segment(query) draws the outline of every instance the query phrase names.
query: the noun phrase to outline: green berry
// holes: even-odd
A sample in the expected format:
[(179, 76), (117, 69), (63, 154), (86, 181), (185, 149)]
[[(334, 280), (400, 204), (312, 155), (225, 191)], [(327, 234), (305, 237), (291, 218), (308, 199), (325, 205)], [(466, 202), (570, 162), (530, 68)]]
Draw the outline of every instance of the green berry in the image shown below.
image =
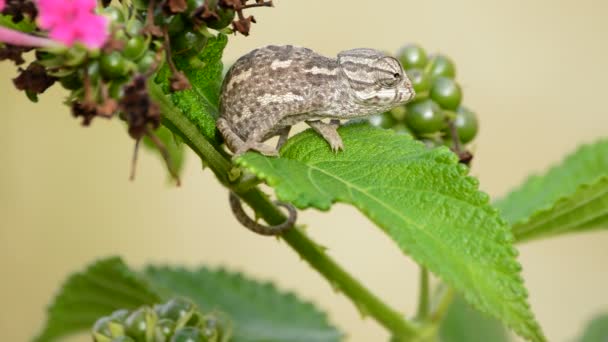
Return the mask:
[(404, 124), (398, 124), (393, 127), (394, 131), (398, 134), (406, 134), (413, 135), (412, 131)]
[(140, 35), (144, 25), (141, 21), (138, 20), (133, 18), (128, 22), (126, 27), (126, 31), (129, 36), (134, 37)]
[(94, 335), (98, 335), (107, 337), (112, 338), (124, 336), (124, 327), (119, 321), (115, 319), (110, 316), (105, 316), (95, 321), (92, 331)]
[(124, 16), (122, 12), (119, 8), (112, 6), (108, 6), (101, 11), (103, 15), (109, 19), (109, 22), (114, 23), (120, 23), (124, 22)]
[[(454, 120), (454, 124), (456, 127), (458, 135), (460, 141), (464, 144), (468, 143), (474, 139), (477, 134), (478, 130), (478, 122), (476, 114), (465, 107), (461, 106), (456, 110), (456, 115)], [(448, 131), (448, 137), (449, 135), (449, 129)]]
[(144, 307), (135, 311), (128, 316), (125, 320), (125, 327), (126, 333), (130, 336), (135, 338), (139, 340), (149, 340), (154, 334), (154, 328), (158, 318), (156, 314), (153, 310), (148, 307)]
[(126, 59), (117, 51), (114, 51), (109, 54), (105, 54), (101, 56), (100, 61), (100, 69), (103, 76), (107, 79), (111, 79), (118, 78), (124, 76), (128, 73), (128, 64)]
[(434, 55), (429, 61), (425, 68), (425, 72), (433, 79), (441, 76), (449, 78), (454, 79), (456, 73), (455, 66), (451, 59), (449, 57), (442, 55)]
[(121, 310), (117, 310), (111, 313), (110, 318), (114, 320), (119, 322), (123, 322), (127, 317), (129, 314), (129, 310), (125, 309), (119, 309)]
[(411, 82), (416, 94), (420, 94), (429, 91), (431, 87), (431, 78), (420, 69), (409, 69), (406, 73)]
[(395, 125), (396, 121), (395, 119), (390, 112), (385, 112), (380, 114), (374, 115), (369, 118), (369, 121), (372, 126), (380, 127), (386, 129), (392, 128)]
[(197, 32), (184, 32), (184, 33), (171, 37), (171, 43), (174, 55), (178, 55), (195, 56), (203, 49), (207, 41), (207, 37)]
[(418, 45), (414, 44), (409, 44), (411, 45), (407, 45), (400, 50), (398, 54), (398, 58), (401, 62), (405, 70), (409, 70), (411, 68), (424, 68), (427, 63), (427, 55), (424, 49)]
[(134, 36), (126, 42), (124, 49), (122, 50), (123, 56), (131, 60), (138, 60), (148, 49), (148, 43), (146, 39), (142, 36)]
[(175, 333), (171, 339), (171, 342), (203, 342), (204, 339), (199, 329), (192, 327), (185, 327), (175, 331)]
[(194, 309), (194, 305), (190, 302), (179, 298), (175, 298), (177, 299), (172, 299), (156, 308), (158, 315), (162, 318), (168, 318), (176, 322), (185, 316), (192, 313)]
[(462, 92), (460, 86), (453, 80), (449, 78), (443, 77), (439, 77), (434, 81), (430, 92), (430, 96), (432, 100), (433, 100), (443, 108), (450, 110), (455, 110), (460, 105), (462, 98)]
[(408, 128), (412, 130), (417, 135), (422, 135), (434, 133), (440, 131), (445, 125), (445, 116), (442, 110), (434, 101), (428, 99), (426, 100), (413, 102), (407, 105), (407, 112), (405, 118), (405, 122)]
[(179, 15), (174, 15), (169, 18), (167, 25), (167, 29), (169, 33), (169, 35), (175, 35), (185, 31), (190, 31), (186, 29), (186, 20), (183, 16), (178, 14)]
[(235, 15), (235, 11), (233, 9), (220, 6), (218, 0), (207, 0), (207, 6), (218, 15), (219, 18), (212, 17), (205, 19), (205, 22), (209, 28), (219, 30), (224, 28), (230, 24), (233, 20)]
[(144, 54), (137, 63), (137, 67), (138, 71), (143, 73), (148, 71), (155, 65), (156, 61), (156, 53), (152, 51), (146, 51)]
[(156, 324), (155, 328), (157, 337), (158, 335), (164, 337), (164, 340), (168, 340), (169, 337), (173, 334), (175, 327), (175, 322), (169, 319), (160, 319)]
[(202, 6), (203, 6), (205, 0), (187, 0), (187, 12), (192, 12), (198, 8), (199, 8)]

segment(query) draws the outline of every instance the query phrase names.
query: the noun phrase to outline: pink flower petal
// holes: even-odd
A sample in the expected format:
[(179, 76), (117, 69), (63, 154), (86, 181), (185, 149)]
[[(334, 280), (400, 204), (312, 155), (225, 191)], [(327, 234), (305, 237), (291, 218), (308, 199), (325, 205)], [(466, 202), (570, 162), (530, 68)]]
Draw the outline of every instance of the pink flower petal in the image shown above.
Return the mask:
[(4, 8), (6, 4), (5, 1), (5, 0), (0, 0), (0, 10), (1, 12)]
[(94, 12), (97, 4), (95, 0), (38, 0), (38, 6), (39, 12), (38, 23), (40, 27), (49, 31), (49, 36), (54, 39), (66, 45), (71, 46), (76, 42), (80, 42), (91, 48), (99, 48), (105, 43), (108, 37), (108, 23), (106, 18)]

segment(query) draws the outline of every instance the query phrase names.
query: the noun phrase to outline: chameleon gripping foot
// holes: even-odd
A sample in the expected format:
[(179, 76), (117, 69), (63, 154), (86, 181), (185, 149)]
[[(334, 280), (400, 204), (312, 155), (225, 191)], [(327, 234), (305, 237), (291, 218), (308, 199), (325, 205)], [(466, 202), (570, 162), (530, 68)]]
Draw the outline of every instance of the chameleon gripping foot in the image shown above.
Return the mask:
[(297, 211), (292, 205), (287, 203), (276, 201), (274, 203), (287, 209), (289, 215), (285, 222), (277, 225), (269, 226), (263, 225), (250, 218), (244, 210), (240, 199), (232, 190), (229, 195), (229, 202), (234, 215), (241, 224), (250, 230), (261, 235), (270, 236), (274, 236), (282, 234), (283, 232), (292, 228), (296, 222), (297, 216)]

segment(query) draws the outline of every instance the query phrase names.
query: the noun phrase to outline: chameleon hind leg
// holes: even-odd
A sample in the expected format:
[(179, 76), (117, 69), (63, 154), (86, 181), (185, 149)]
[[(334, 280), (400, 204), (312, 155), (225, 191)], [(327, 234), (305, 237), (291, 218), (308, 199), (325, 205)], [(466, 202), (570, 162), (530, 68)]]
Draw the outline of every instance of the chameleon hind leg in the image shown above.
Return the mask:
[(275, 156), (279, 154), (276, 149), (260, 142), (255, 135), (249, 138), (247, 141), (243, 141), (232, 129), (228, 123), (224, 118), (219, 118), (216, 123), (216, 126), (224, 138), (226, 144), (231, 151), (233, 151), (235, 157), (240, 155), (250, 150), (254, 150), (269, 156)]
[(277, 135), (279, 135), (279, 138), (276, 146), (276, 150), (279, 151), (286, 141), (287, 141), (291, 127), (292, 126), (286, 126), (278, 131)]
[(341, 138), (337, 130), (340, 124), (338, 120), (332, 119), (329, 123), (325, 123), (319, 120), (309, 120), (305, 122), (325, 139), (329, 144), (333, 152), (336, 152), (344, 149), (343, 143)]

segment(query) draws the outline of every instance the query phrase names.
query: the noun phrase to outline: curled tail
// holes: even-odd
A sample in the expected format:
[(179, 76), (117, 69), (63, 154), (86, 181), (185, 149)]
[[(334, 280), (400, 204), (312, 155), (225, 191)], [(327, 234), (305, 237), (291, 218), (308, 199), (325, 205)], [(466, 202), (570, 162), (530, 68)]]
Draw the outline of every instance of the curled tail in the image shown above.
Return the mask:
[(289, 213), (288, 218), (281, 224), (270, 226), (263, 225), (250, 218), (244, 210), (240, 199), (236, 194), (231, 191), (229, 197), (230, 206), (236, 218), (243, 226), (256, 233), (267, 236), (278, 235), (282, 234), (285, 231), (293, 227), (297, 218), (297, 211), (293, 206), (287, 203), (275, 201), (275, 204), (286, 208)]

